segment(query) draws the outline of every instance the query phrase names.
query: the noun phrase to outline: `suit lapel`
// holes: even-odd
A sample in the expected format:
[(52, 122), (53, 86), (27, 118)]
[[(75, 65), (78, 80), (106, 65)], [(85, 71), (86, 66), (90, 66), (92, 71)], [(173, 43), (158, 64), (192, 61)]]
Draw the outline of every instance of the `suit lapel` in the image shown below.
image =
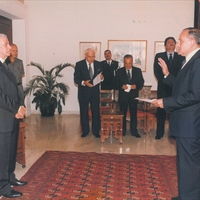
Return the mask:
[(95, 78), (101, 71), (101, 70), (97, 64), (96, 60), (95, 62), (94, 60), (94, 74), (93, 78)]
[[(128, 78), (125, 66), (124, 69), (124, 82), (127, 83), (128, 83)], [(131, 80), (133, 76), (133, 75), (132, 73), (132, 75)], [(132, 72), (133, 73), (133, 69)]]
[(0, 66), (2, 69), (1, 70), (7, 75), (11, 82), (12, 82), (17, 85), (16, 79), (13, 73), (8, 69), (6, 69), (6, 68), (1, 62), (1, 66)]
[(196, 60), (199, 56), (200, 58), (200, 50), (196, 52), (193, 56), (186, 64), (183, 68), (182, 70), (181, 68), (177, 76), (177, 81), (180, 77), (181, 79), (181, 77), (185, 72), (193, 61)]
[(94, 73), (93, 78), (96, 77), (97, 73), (97, 67), (95, 61), (93, 63), (94, 69)]
[[(90, 76), (87, 64), (86, 60), (84, 60), (84, 65), (83, 72), (86, 72), (87, 73), (87, 77), (90, 77)], [(89, 79), (90, 79), (91, 78), (89, 78)]]
[(167, 54), (167, 52), (164, 52), (164, 53), (163, 57), (164, 56), (163, 60), (165, 60), (168, 67), (169, 65), (169, 60)]

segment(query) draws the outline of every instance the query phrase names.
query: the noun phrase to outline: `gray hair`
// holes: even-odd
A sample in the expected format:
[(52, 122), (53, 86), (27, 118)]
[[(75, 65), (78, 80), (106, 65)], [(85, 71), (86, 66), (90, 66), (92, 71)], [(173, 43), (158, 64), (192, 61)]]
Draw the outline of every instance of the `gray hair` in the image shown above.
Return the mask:
[(188, 31), (188, 33), (189, 37), (194, 39), (199, 46), (200, 42), (200, 30), (196, 28), (190, 27), (188, 28), (183, 29), (183, 31)]
[(0, 33), (0, 37), (6, 37), (7, 39), (7, 35), (6, 35), (2, 33)]
[(133, 56), (131, 54), (127, 54), (124, 56), (124, 61), (126, 58), (130, 58), (133, 59)]
[(88, 52), (93, 51), (94, 53), (95, 55), (95, 53), (94, 49), (90, 48), (87, 48), (85, 51), (85, 55), (89, 54), (88, 53)]

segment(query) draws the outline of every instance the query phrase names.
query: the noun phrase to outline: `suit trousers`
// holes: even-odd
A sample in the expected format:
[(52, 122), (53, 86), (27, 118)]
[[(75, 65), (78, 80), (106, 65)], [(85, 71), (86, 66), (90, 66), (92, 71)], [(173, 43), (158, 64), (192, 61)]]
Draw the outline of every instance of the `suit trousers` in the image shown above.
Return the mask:
[(14, 173), (16, 165), (16, 160), (17, 150), (18, 142), (19, 126), (19, 119), (15, 119), (14, 124), (14, 130), (11, 134), (11, 141), (10, 158), (8, 173), (9, 173), (10, 177), (9, 176), (10, 182), (16, 181), (15, 180), (15, 175)]
[(156, 114), (157, 120), (157, 124), (156, 135), (162, 137), (163, 137), (165, 128), (165, 127), (166, 111), (162, 108), (157, 108), (157, 112)]
[(178, 188), (179, 196), (181, 200), (199, 200), (200, 198), (200, 137), (196, 138), (189, 139), (187, 138), (175, 137), (177, 146), (177, 162), (178, 182)]
[(0, 195), (3, 195), (11, 191), (12, 189), (10, 184), (9, 183), (9, 177), (8, 173), (10, 158), (10, 153), (11, 135), (13, 133), (9, 132), (0, 132)]
[(89, 105), (89, 103), (91, 108), (92, 114), (92, 133), (95, 135), (99, 135), (100, 127), (100, 116), (99, 101), (97, 99), (91, 98), (87, 100), (83, 99), (79, 100), (80, 112), (81, 123), (82, 129), (82, 133), (86, 135), (90, 132), (89, 121), (89, 117), (88, 113)]
[(130, 131), (133, 135), (137, 130), (137, 105), (138, 101), (133, 99), (129, 97), (127, 100), (127, 102), (121, 102), (120, 105), (120, 109), (123, 113), (124, 117), (123, 115), (123, 132), (126, 132), (126, 121), (127, 111), (129, 107), (130, 115)]

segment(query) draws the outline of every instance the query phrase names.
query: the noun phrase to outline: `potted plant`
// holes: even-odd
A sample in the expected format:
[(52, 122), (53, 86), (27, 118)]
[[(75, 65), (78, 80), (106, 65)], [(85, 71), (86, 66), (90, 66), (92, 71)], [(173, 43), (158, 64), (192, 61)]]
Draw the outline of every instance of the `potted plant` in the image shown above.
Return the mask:
[(39, 69), (42, 74), (43, 75), (36, 75), (32, 77), (32, 78), (27, 85), (24, 90), (24, 96), (28, 95), (33, 93), (34, 99), (33, 97), (32, 103), (36, 103), (35, 107), (36, 111), (39, 107), (42, 116), (54, 116), (55, 110), (57, 108), (59, 114), (63, 113), (62, 112), (62, 106), (61, 104), (65, 105), (65, 99), (66, 99), (68, 95), (69, 89), (68, 85), (62, 82), (57, 82), (57, 78), (60, 78), (64, 76), (60, 74), (61, 71), (67, 67), (74, 67), (72, 64), (68, 63), (60, 64), (56, 66), (49, 70), (44, 70), (40, 63), (30, 62), (31, 63), (27, 65), (29, 66), (33, 66)]

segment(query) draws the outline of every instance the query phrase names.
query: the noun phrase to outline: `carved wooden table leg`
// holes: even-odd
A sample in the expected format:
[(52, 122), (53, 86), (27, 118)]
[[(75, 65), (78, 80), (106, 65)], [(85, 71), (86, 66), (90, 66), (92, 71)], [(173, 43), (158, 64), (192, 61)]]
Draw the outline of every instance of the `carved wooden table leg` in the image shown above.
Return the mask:
[(114, 137), (119, 140), (120, 144), (122, 144), (122, 127), (123, 119), (122, 121), (123, 115), (121, 112), (116, 111), (114, 112), (102, 112), (101, 115), (101, 143), (104, 143), (105, 139), (112, 136), (111, 133), (113, 132)]
[(17, 153), (16, 160), (18, 163), (22, 164), (23, 169), (24, 168), (26, 167), (25, 156), (25, 128), (27, 125), (26, 123), (22, 122), (20, 122), (20, 126), (19, 130), (18, 141)]

